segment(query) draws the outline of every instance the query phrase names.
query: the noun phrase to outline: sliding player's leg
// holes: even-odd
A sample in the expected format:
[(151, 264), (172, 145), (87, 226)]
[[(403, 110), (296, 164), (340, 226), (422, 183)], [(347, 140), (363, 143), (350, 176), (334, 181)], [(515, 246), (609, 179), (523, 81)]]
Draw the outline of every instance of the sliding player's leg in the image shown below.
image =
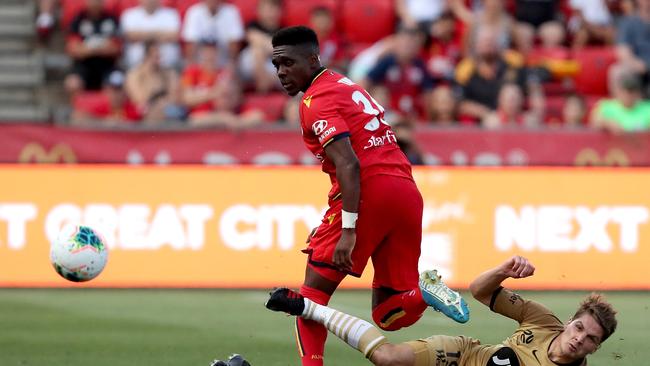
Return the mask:
[(330, 332), (360, 352), (376, 366), (429, 366), (446, 360), (450, 365), (454, 362), (461, 366), (461, 355), (478, 356), (482, 353), (489, 354), (481, 351), (479, 342), (468, 337), (435, 336), (425, 339), (398, 344), (390, 344), (381, 332), (370, 323), (364, 320), (329, 307), (318, 304), (287, 288), (279, 288), (272, 292), (266, 304), (267, 308), (276, 311), (280, 311), (306, 319), (322, 325)]

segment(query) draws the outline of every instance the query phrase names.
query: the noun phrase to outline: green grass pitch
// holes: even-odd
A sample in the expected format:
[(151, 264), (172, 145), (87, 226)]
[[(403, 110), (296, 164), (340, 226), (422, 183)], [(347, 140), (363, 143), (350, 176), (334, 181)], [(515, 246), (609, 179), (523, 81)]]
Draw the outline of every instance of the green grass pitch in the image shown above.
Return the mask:
[[(208, 290), (90, 290), (0, 289), (0, 366), (46, 365), (51, 366), (135, 366), (187, 366), (194, 365), (207, 366), (210, 360), (224, 357), (232, 352), (242, 353), (255, 366), (278, 366), (299, 365), (293, 334), (293, 318), (263, 309), (266, 291)], [(648, 365), (650, 356), (648, 341), (650, 334), (650, 292), (613, 292), (606, 295), (619, 311), (619, 329), (590, 360), (590, 366), (620, 365)], [(499, 342), (514, 331), (516, 323), (491, 313), (482, 305), (471, 299), (472, 320), (466, 325), (455, 324), (443, 316), (430, 311), (415, 325), (407, 329), (388, 334), (390, 340), (399, 342), (435, 334), (463, 334), (481, 339), (483, 343)], [(565, 292), (527, 292), (521, 294), (546, 304), (563, 320), (569, 317), (585, 293)], [(342, 310), (370, 320), (370, 295), (369, 291), (339, 291), (330, 304)], [(331, 335), (327, 343), (326, 364), (333, 366), (371, 365), (362, 356)]]

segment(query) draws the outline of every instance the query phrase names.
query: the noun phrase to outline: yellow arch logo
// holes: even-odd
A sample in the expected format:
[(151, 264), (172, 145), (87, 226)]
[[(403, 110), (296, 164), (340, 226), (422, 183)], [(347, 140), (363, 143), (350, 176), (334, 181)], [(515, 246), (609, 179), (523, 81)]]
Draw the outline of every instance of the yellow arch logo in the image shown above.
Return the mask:
[(17, 161), (20, 163), (29, 163), (33, 162), (38, 163), (76, 163), (77, 159), (73, 150), (66, 144), (60, 143), (55, 145), (48, 152), (41, 144), (32, 142), (25, 145), (21, 151)]
[(629, 159), (626, 153), (622, 149), (615, 148), (608, 150), (604, 156), (602, 156), (595, 150), (591, 148), (585, 148), (576, 155), (575, 162), (575, 166), (629, 166)]

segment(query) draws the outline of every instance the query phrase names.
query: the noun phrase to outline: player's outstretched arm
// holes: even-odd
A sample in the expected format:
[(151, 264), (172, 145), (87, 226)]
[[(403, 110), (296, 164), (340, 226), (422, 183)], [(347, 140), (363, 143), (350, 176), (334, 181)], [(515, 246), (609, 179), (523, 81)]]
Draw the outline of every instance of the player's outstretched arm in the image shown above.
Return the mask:
[(474, 298), (489, 307), (493, 292), (500, 286), (502, 282), (508, 278), (524, 278), (534, 275), (535, 267), (527, 259), (521, 256), (513, 256), (498, 266), (483, 273), (473, 280), (470, 286), (470, 290)]
[(360, 195), (360, 164), (356, 155), (351, 145), (349, 137), (344, 137), (335, 140), (325, 147), (325, 152), (327, 156), (334, 164), (336, 168), (336, 176), (340, 187), (342, 203), (342, 218), (343, 224), (341, 237), (335, 249), (333, 257), (333, 262), (341, 271), (350, 271), (353, 265), (351, 255), (356, 242), (356, 234), (355, 227)]

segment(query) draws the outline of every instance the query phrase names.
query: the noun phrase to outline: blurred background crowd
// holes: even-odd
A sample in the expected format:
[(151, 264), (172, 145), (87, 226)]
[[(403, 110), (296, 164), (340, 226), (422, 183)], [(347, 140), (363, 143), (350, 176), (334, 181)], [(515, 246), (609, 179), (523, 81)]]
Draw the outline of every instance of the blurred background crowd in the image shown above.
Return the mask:
[(113, 126), (131, 124), (243, 129), (263, 125), (298, 125), (298, 99), (287, 97), (282, 91), (270, 61), (272, 33), (284, 26), (302, 24), (312, 27), (320, 38), (322, 64), (349, 76), (354, 81), (364, 86), (387, 111), (387, 118), (404, 137), (416, 126), (479, 126), (488, 130), (509, 127), (531, 128), (595, 128), (614, 132), (650, 130), (650, 14), (650, 0), (210, 0), (39, 0), (33, 26), (46, 61), (45, 82), (50, 103), (45, 118), (58, 123)]

